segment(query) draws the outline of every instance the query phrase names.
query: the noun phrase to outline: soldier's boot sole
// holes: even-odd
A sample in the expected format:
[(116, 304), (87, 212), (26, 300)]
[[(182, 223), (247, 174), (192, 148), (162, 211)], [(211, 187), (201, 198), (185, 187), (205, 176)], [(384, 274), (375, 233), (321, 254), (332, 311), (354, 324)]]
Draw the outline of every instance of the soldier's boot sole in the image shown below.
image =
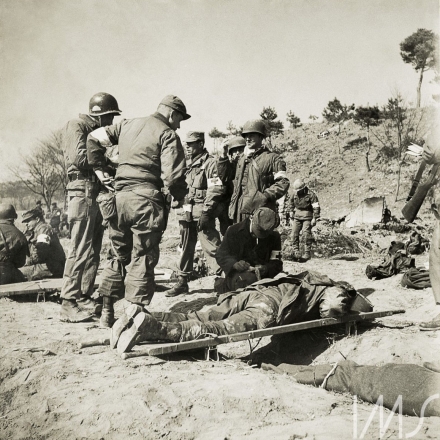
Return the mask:
[(117, 345), (117, 351), (121, 354), (130, 351), (136, 344), (139, 341), (141, 334), (147, 332), (149, 325), (153, 324), (157, 327), (157, 322), (152, 316), (145, 313), (141, 312), (134, 317), (132, 325), (120, 335)]
[(132, 304), (126, 308), (124, 312), (121, 316), (113, 325), (111, 329), (110, 340), (110, 347), (114, 350), (117, 346), (118, 341), (121, 334), (129, 325), (133, 320), (135, 316), (143, 310), (142, 307), (136, 304)]

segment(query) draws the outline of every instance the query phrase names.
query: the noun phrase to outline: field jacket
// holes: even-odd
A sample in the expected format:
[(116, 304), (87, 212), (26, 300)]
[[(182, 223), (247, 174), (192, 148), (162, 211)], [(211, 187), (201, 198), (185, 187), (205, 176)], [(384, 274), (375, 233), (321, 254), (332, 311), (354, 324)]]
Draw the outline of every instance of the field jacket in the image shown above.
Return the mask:
[(9, 220), (0, 220), (0, 263), (8, 263), (13, 265), (14, 267), (19, 268), (25, 265), (27, 255), (29, 254), (28, 245), (25, 235)]
[(295, 192), (289, 201), (290, 203), (290, 212), (293, 212), (294, 219), (303, 220), (310, 220), (313, 218), (318, 219), (320, 216), (320, 205), (317, 197), (315, 193), (306, 187), (303, 192), (299, 195)]

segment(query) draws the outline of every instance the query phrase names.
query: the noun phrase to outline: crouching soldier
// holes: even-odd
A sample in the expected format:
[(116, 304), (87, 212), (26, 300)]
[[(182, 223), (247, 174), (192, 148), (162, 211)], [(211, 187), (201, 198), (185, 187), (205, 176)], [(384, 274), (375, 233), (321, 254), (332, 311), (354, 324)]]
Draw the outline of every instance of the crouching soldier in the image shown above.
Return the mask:
[(0, 204), (0, 284), (7, 284), (27, 281), (18, 268), (24, 266), (26, 259), (29, 253), (27, 241), (25, 236), (14, 224), (15, 219), (17, 219), (17, 214), (13, 205)]
[(264, 207), (256, 210), (251, 217), (229, 227), (219, 248), (216, 255), (217, 262), (225, 274), (225, 278), (216, 280), (216, 289), (219, 294), (245, 287), (263, 278), (273, 278), (283, 270), (283, 264), (281, 258), (281, 238), (279, 233), (274, 230), (279, 224), (278, 216), (273, 210)]
[[(293, 184), (293, 193), (290, 199), (290, 218), (293, 218), (292, 235), (294, 257), (297, 261), (298, 259), (309, 260), (311, 257), (312, 229), (320, 215), (320, 207), (318, 199), (315, 193), (309, 189), (301, 179), (297, 179)], [(299, 240), (301, 229), (304, 239), (304, 255), (301, 257), (299, 245)]]
[(138, 342), (159, 340), (181, 342), (197, 339), (205, 334), (224, 335), (244, 332), (324, 318), (342, 316), (348, 313), (356, 295), (355, 289), (346, 282), (335, 282), (325, 275), (306, 271), (299, 274), (283, 276), (277, 279), (264, 280), (247, 287), (244, 291), (231, 292), (220, 297), (217, 305), (204, 312), (178, 313), (166, 313), (154, 312), (150, 314), (144, 313), (139, 306), (133, 305), (126, 309), (125, 316), (128, 328), (111, 341), (111, 346), (121, 353), (128, 351)]
[(25, 266), (21, 270), (28, 281), (49, 278), (62, 278), (66, 259), (64, 250), (60, 243), (58, 236), (51, 226), (44, 222), (43, 218), (38, 210), (33, 209), (23, 213), (22, 221), (27, 226), (26, 235), (29, 246), (30, 256), (27, 261)]

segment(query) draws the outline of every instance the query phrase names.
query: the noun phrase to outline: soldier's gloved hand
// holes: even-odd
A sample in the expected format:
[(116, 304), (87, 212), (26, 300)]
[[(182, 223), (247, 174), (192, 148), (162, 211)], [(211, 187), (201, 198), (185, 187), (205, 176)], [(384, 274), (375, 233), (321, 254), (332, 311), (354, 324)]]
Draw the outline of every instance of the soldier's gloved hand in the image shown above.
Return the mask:
[(316, 225), (316, 220), (317, 222), (316, 218), (313, 218), (311, 221), (311, 225), (312, 227)]
[(204, 231), (208, 229), (210, 224), (210, 218), (208, 214), (204, 212), (203, 212), (200, 217), (198, 223), (198, 230), (200, 231)]
[(242, 272), (247, 270), (250, 268), (250, 264), (243, 260), (240, 260), (233, 265), (233, 269), (239, 272)]

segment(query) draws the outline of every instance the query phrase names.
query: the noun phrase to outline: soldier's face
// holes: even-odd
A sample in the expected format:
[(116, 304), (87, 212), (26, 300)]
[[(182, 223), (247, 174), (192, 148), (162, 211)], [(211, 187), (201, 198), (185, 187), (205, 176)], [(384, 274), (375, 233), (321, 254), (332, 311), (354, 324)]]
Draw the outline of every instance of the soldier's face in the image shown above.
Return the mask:
[(38, 220), (36, 219), (33, 219), (29, 220), (26, 224), (27, 231), (28, 230), (33, 230), (38, 222)]
[(244, 147), (238, 147), (240, 148), (235, 148), (231, 150), (229, 154), (230, 162), (237, 162), (244, 151)]
[(263, 137), (258, 133), (245, 133), (244, 137), (246, 141), (246, 146), (250, 149), (259, 149), (262, 145)]
[(195, 142), (187, 142), (187, 147), (189, 151), (192, 158), (194, 158), (200, 154), (203, 150), (204, 146), (203, 142), (199, 141)]
[(180, 113), (174, 110), (173, 110), (170, 115), (169, 118), (170, 127), (174, 130), (176, 130), (180, 128), (180, 124), (183, 119), (183, 115)]
[(106, 115), (101, 115), (99, 118), (100, 122), (100, 126), (103, 127), (107, 126), (112, 125), (114, 118), (115, 115), (113, 114), (104, 114)]

